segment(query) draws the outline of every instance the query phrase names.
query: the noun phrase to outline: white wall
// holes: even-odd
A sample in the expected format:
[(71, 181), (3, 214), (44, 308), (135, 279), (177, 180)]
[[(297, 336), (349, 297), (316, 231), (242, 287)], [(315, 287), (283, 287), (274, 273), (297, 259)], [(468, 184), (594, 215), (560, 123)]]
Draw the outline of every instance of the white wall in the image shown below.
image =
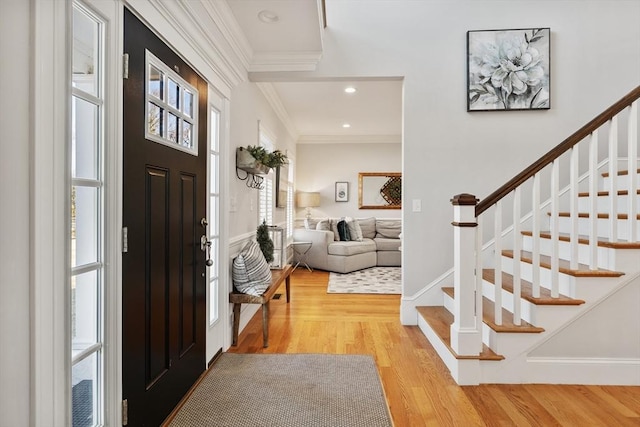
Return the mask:
[[(344, 216), (363, 217), (400, 218), (401, 210), (379, 209), (374, 210), (370, 209), (362, 210), (358, 209), (358, 172), (400, 172), (402, 168), (402, 145), (395, 143), (321, 143), (317, 144), (297, 144), (296, 191), (321, 192), (321, 206), (310, 210), (313, 217), (340, 217)], [(345, 181), (349, 183), (349, 202), (335, 202), (335, 181)], [(304, 218), (307, 210), (296, 208), (296, 218)]]
[(578, 318), (528, 354), (532, 357), (592, 359), (623, 359), (640, 361), (640, 337), (638, 333), (640, 326), (640, 312), (637, 307), (640, 302), (640, 276)]
[[(229, 151), (232, 164), (229, 173), (230, 183), (229, 187), (230, 211), (229, 235), (231, 240), (246, 233), (254, 233), (258, 224), (257, 204), (258, 200), (258, 190), (248, 188), (244, 182), (236, 177), (235, 160), (235, 151), (237, 147), (258, 144), (259, 131), (258, 121), (274, 134), (276, 147), (285, 153), (295, 161), (296, 152), (295, 142), (261, 91), (255, 83), (245, 82), (235, 87), (231, 94), (230, 121), (230, 142)], [(285, 208), (274, 208), (274, 223), (279, 224), (285, 221)], [(242, 177), (246, 176), (244, 171), (237, 172)], [(271, 176), (275, 183), (275, 173), (271, 172)]]
[[(453, 266), (452, 210), (449, 200), (456, 194), (466, 192), (485, 197), (595, 116), (638, 85), (640, 73), (640, 2), (601, 0), (512, 1), (442, 0), (423, 1), (365, 0), (328, 0), (326, 5), (328, 26), (325, 33), (323, 58), (315, 72), (263, 77), (306, 79), (348, 76), (352, 78), (393, 76), (404, 77), (403, 110), (403, 200), (421, 199), (424, 209), (418, 214), (405, 209), (403, 213), (404, 241), (403, 275), (405, 296), (411, 296)], [(470, 30), (527, 28), (551, 27), (551, 109), (547, 111), (519, 112), (466, 112), (466, 32)]]
[(11, 58), (11, 66), (3, 65), (0, 69), (0, 91), (3, 95), (0, 110), (0, 128), (4, 130), (0, 145), (0, 425), (25, 425), (29, 423), (30, 349), (29, 340), (30, 330), (29, 289), (30, 285), (29, 266), (30, 259), (29, 204), (29, 153), (30, 137), (28, 120), (30, 97), (29, 87), (30, 53), (30, 3), (22, 0), (2, 0), (0, 4), (0, 57)]

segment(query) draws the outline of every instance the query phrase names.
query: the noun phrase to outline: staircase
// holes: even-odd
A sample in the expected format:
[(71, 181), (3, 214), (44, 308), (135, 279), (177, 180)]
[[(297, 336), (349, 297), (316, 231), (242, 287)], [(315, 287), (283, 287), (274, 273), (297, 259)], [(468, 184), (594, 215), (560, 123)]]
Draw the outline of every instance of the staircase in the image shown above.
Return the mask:
[(472, 195), (462, 194), (454, 197), (454, 260), (453, 279), (448, 283), (443, 280), (428, 290), (443, 304), (417, 307), (418, 325), (445, 363), (458, 384), (467, 385), (486, 383), (543, 383), (640, 385), (640, 172), (638, 154), (638, 87), (579, 130), (481, 202)]

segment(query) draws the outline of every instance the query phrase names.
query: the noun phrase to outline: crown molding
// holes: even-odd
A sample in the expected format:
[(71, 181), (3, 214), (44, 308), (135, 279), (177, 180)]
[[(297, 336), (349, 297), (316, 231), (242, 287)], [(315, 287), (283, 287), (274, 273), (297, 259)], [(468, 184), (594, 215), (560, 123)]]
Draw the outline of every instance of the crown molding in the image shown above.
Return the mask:
[(306, 52), (294, 52), (296, 53), (283, 52), (255, 53), (248, 70), (250, 72), (272, 72), (276, 71), (280, 72), (295, 71), (315, 71), (318, 63), (322, 57), (322, 51), (308, 51)]
[[(168, 43), (172, 48), (185, 53), (191, 50), (196, 57), (189, 61), (190, 55), (184, 58), (196, 69), (206, 76), (207, 80), (215, 85), (219, 83), (231, 88), (248, 79), (246, 68), (240, 59), (231, 48), (225, 48), (226, 41), (215, 31), (218, 26), (200, 7), (204, 2), (191, 2), (187, 0), (164, 2), (145, 0), (126, 0), (127, 4), (131, 6), (156, 32), (162, 34), (167, 41), (167, 35), (173, 33), (183, 40), (177, 44)], [(180, 48), (185, 42), (189, 48), (185, 50)]]
[(351, 143), (389, 143), (400, 144), (402, 141), (402, 135), (301, 135), (298, 139), (297, 144), (312, 144)]
[(293, 140), (297, 141), (299, 133), (292, 121), (277, 92), (272, 84), (264, 82), (262, 83), (256, 83), (256, 85), (265, 97), (268, 102), (289, 133)]
[(212, 1), (210, 2), (203, 2), (203, 6), (211, 18), (216, 24), (221, 34), (241, 61), (245, 69), (248, 71), (254, 54), (251, 46), (243, 31), (237, 21), (226, 1)]

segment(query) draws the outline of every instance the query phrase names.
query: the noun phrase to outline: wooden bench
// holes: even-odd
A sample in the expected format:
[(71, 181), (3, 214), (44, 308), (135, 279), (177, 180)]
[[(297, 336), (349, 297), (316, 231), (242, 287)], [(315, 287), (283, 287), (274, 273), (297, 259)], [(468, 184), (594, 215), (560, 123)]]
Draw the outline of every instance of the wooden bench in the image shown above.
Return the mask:
[(272, 279), (271, 283), (263, 295), (259, 296), (250, 295), (234, 291), (229, 294), (229, 302), (234, 304), (233, 309), (234, 318), (233, 331), (233, 346), (237, 345), (239, 330), (241, 303), (258, 304), (262, 304), (263, 343), (264, 348), (268, 347), (268, 330), (269, 302), (284, 280), (286, 291), (286, 302), (289, 303), (290, 299), (290, 276), (293, 270), (292, 265), (287, 264), (282, 270), (271, 270)]

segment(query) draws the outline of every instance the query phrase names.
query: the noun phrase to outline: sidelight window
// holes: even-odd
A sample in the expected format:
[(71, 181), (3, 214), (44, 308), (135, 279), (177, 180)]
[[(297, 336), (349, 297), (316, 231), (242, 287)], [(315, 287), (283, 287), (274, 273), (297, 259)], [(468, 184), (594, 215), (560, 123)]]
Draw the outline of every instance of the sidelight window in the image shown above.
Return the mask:
[(79, 3), (74, 3), (73, 9), (71, 121), (70, 162), (71, 167), (70, 208), (70, 237), (71, 257), (70, 262), (71, 352), (72, 418), (74, 426), (91, 426), (103, 424), (104, 388), (103, 374), (104, 356), (103, 342), (104, 224), (104, 182), (102, 161), (104, 129), (104, 97), (103, 80), (104, 22), (96, 15)]

